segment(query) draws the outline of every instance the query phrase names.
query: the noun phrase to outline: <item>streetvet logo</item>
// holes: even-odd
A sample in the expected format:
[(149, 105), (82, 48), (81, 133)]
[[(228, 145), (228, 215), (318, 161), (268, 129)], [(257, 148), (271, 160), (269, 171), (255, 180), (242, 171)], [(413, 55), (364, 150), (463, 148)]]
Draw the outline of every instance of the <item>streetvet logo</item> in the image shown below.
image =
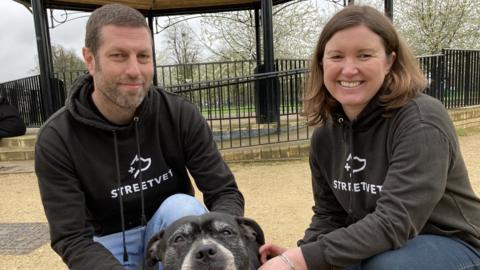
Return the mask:
[[(365, 169), (366, 165), (366, 159), (363, 159), (356, 156), (353, 157), (353, 160), (358, 162), (352, 162), (351, 161), (352, 165), (351, 167), (350, 162), (352, 159), (352, 154), (350, 153), (346, 161), (345, 167), (346, 171), (352, 174), (359, 172)], [(356, 166), (359, 165), (361, 166)], [(353, 165), (353, 169), (352, 167)]]
[(140, 172), (140, 170), (136, 167), (138, 167), (137, 163), (139, 160), (140, 158), (141, 170), (142, 172), (148, 169), (151, 165), (151, 158), (147, 158), (145, 159), (141, 157), (139, 158), (137, 154), (132, 161), (130, 165), (130, 167), (128, 171), (129, 173), (134, 175), (134, 178), (138, 178), (137, 177)]

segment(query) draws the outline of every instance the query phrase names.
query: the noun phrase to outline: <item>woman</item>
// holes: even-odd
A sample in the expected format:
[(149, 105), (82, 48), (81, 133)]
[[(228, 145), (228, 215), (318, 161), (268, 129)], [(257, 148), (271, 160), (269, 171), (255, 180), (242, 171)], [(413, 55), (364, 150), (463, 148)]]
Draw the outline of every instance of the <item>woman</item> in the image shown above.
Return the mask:
[[(310, 124), (317, 126), (311, 139), (310, 164), (315, 205), (312, 220), (297, 248), (288, 249), (271, 244), (264, 245), (260, 250), (264, 264), (260, 270), (308, 269), (475, 269), (480, 267), (480, 201), (473, 192), (459, 147), (454, 127), (443, 104), (421, 92), (427, 85), (414, 56), (400, 38), (390, 21), (377, 10), (366, 6), (349, 6), (336, 14), (326, 25), (321, 34), (312, 60), (310, 81), (305, 100), (305, 112)], [(274, 258), (266, 262), (267, 255)]]

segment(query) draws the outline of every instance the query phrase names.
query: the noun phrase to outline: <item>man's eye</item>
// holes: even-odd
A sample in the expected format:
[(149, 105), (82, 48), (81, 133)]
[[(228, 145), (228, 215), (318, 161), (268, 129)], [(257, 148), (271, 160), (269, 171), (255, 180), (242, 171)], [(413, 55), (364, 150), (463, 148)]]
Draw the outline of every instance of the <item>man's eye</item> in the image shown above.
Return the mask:
[(111, 54), (110, 57), (115, 59), (119, 59), (123, 58), (123, 54), (117, 53), (113, 53), (115, 54)]

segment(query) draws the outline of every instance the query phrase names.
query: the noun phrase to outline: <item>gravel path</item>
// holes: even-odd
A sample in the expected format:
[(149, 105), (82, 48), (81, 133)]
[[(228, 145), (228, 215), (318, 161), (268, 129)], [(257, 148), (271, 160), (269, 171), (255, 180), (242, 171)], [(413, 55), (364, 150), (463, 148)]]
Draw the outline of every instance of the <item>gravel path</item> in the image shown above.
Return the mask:
[[(309, 222), (311, 215), (312, 196), (310, 188), (310, 176), (307, 159), (294, 161), (282, 162), (262, 162), (246, 164), (232, 164), (231, 168), (246, 199), (246, 215), (258, 221), (264, 229), (267, 241), (289, 246), (294, 246), (297, 239), (303, 236), (303, 232)], [(2, 193), (0, 200), (0, 223), (27, 223), (46, 222), (40, 200), (36, 178), (34, 173), (0, 174), (0, 182)], [(50, 249), (49, 244), (45, 244), (27, 254), (21, 255), (0, 255), (0, 270), (23, 269), (37, 269), (42, 270), (67, 269), (58, 256)], [(461, 149), (469, 171), (472, 184), (479, 195), (480, 192), (480, 132), (466, 136), (460, 136)]]

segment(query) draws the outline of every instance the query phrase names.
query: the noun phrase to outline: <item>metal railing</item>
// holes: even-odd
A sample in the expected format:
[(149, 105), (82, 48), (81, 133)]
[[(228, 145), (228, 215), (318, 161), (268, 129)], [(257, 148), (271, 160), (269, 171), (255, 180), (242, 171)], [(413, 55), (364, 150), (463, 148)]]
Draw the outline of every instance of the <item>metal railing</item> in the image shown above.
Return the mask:
[[(195, 104), (208, 122), (211, 128), (214, 138), (221, 149), (249, 146), (308, 139), (310, 128), (306, 126), (304, 117), (299, 116), (302, 105), (303, 91), (305, 87), (308, 70), (304, 69), (291, 70), (267, 73), (195, 83), (166, 87), (167, 90), (183, 96)], [(278, 105), (279, 118), (272, 122), (265, 121), (260, 114), (258, 104), (260, 99), (267, 99), (265, 111), (275, 110)], [(273, 95), (266, 93), (264, 88), (259, 89), (261, 81), (275, 80)]]
[(444, 49), (442, 54), (418, 57), (420, 65), (429, 83), (426, 93), (440, 100), (448, 109), (476, 105), (480, 105), (480, 51), (472, 50)]
[[(302, 108), (302, 98), (306, 84), (309, 62), (305, 59), (279, 59), (274, 62), (277, 72), (256, 74), (256, 61), (236, 61), (192, 64), (176, 66), (157, 66), (159, 84), (168, 90), (179, 94), (196, 104), (210, 125), (215, 138), (220, 148), (231, 148), (255, 145), (308, 139), (311, 131), (305, 124), (305, 120), (298, 115)], [(445, 49), (441, 54), (417, 57), (429, 83), (426, 93), (439, 99), (448, 109), (480, 104), (480, 51)], [(39, 127), (45, 120), (38, 76), (26, 78), (0, 84), (0, 95), (4, 96), (20, 110), (22, 116), (29, 127)], [(65, 89), (69, 89), (75, 78), (86, 71), (75, 71), (68, 73), (56, 73), (57, 90), (53, 92), (56, 108), (62, 105), (65, 98)], [(265, 87), (270, 82), (274, 87)]]

